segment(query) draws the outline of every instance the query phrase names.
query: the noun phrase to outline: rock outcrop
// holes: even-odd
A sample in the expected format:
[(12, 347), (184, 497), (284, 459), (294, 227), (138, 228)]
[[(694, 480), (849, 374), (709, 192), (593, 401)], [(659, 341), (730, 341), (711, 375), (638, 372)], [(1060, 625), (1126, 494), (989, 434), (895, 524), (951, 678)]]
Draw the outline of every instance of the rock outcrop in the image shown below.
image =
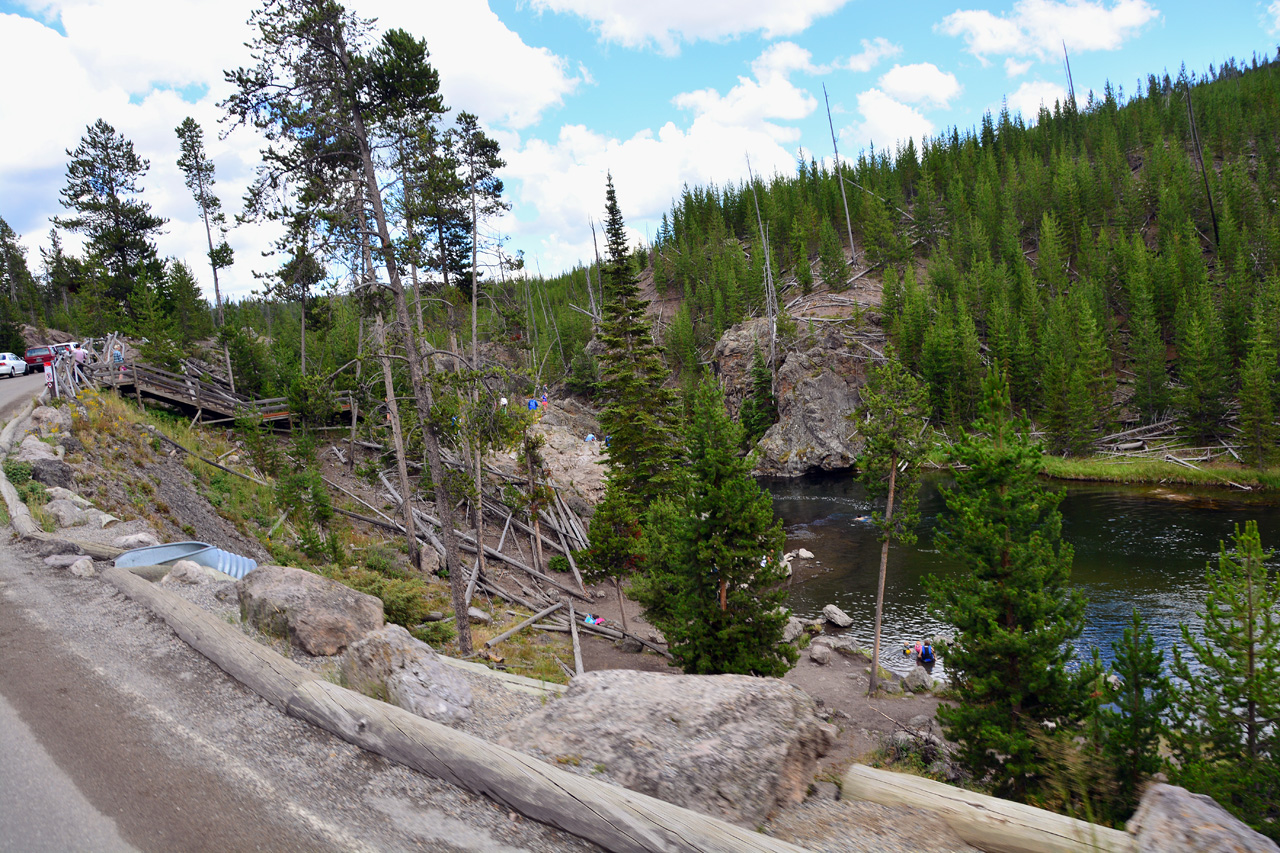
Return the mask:
[(1280, 847), (1262, 835), (1254, 831), (1230, 814), (1212, 798), (1190, 792), (1180, 787), (1156, 782), (1147, 789), (1136, 812), (1127, 825), (1127, 830), (1134, 838), (1141, 853), (1265, 853), (1280, 853)]
[(357, 640), (382, 627), (384, 623), (383, 605), (380, 599), (356, 591), (336, 581), (297, 568), (269, 565), (257, 567), (236, 584), (243, 620), (267, 634), (288, 638), (311, 655), (335, 655)]
[[(799, 341), (779, 352), (783, 360), (778, 370), (778, 422), (772, 426), (758, 444), (757, 474), (792, 477), (819, 470), (838, 470), (850, 467), (863, 446), (847, 416), (860, 406), (859, 391), (866, 381), (865, 352), (854, 351), (837, 331), (817, 329), (811, 333), (802, 329)], [(768, 338), (767, 320), (757, 319), (733, 327), (724, 334), (714, 350), (712, 364), (723, 386), (729, 411), (735, 416), (748, 389), (751, 362), (757, 342), (767, 352)]]
[(740, 824), (755, 826), (777, 807), (802, 801), (817, 769), (817, 761), (834, 743), (835, 729), (817, 720), (813, 701), (801, 691), (778, 680), (731, 675), (709, 676), (680, 676), (624, 670), (590, 672), (573, 680), (564, 696), (514, 724), (501, 739), (502, 744), (553, 760), (595, 769), (622, 786)]
[(853, 625), (853, 619), (841, 609), (832, 603), (824, 606), (822, 613), (825, 620), (841, 628), (847, 628)]
[(352, 644), (342, 656), (341, 670), (345, 685), (368, 695), (383, 696), (393, 703), (419, 716), (448, 725), (467, 720), (471, 714), (472, 695), (469, 684), (457, 671), (440, 662), (438, 655), (427, 645), (413, 637), (402, 626), (392, 624), (372, 633)]

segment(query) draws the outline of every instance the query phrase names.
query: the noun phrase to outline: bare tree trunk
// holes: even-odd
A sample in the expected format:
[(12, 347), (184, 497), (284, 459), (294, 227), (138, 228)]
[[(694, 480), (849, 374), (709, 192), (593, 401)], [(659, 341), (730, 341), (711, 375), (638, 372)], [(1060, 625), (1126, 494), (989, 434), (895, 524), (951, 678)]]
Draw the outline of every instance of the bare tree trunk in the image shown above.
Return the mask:
[[(393, 295), (397, 318), (404, 329), (408, 371), (423, 434), (428, 466), (434, 488), (438, 514), (442, 522), (441, 537), (445, 550), (445, 561), (450, 580), (451, 598), (456, 622), (457, 638), (460, 654), (470, 654), (472, 647), (465, 595), (466, 578), (463, 571), (454, 525), (452, 499), (447, 490), (437, 430), (431, 418), (434, 400), (429, 380), (423, 375), (432, 371), (429, 353), (425, 355), (419, 340), (413, 332), (412, 320), (395, 256), (393, 243), (363, 117), (358, 109), (353, 112), (354, 137), (358, 144), (362, 161), (365, 184), (380, 243), (379, 248), (388, 277), (388, 283)], [(345, 66), (350, 66), (350, 59), (343, 45), (339, 44), (340, 58)]]
[(618, 602), (621, 618), (622, 628), (624, 632), (629, 630), (628, 627), (623, 594), (621, 588), (621, 579), (615, 576), (614, 583)]
[(882, 547), (876, 606), (872, 660), (869, 681), (868, 695), (874, 696), (878, 690), (880, 665), (879, 661), (884, 592), (886, 582), (887, 568), (890, 540), (888, 533), (893, 513), (898, 459), (897, 454), (893, 453), (890, 458), (890, 476), (884, 527), (885, 532)]
[(837, 143), (831, 116), (825, 85), (823, 85), (824, 96), (833, 146), (834, 158), (837, 180), (841, 193), (844, 212), (845, 216), (852, 263), (857, 264), (857, 253), (853, 238), (850, 218)]
[[(401, 492), (403, 499), (404, 525), (408, 541), (410, 561), (415, 568), (420, 570), (422, 565), (419, 550), (420, 546), (415, 533), (415, 521), (412, 506), (412, 490), (408, 475), (400, 420), (391, 369), (382, 314), (378, 313), (375, 319), (375, 337), (382, 369), (386, 399), (389, 413)], [(354, 445), (350, 449), (354, 457)]]

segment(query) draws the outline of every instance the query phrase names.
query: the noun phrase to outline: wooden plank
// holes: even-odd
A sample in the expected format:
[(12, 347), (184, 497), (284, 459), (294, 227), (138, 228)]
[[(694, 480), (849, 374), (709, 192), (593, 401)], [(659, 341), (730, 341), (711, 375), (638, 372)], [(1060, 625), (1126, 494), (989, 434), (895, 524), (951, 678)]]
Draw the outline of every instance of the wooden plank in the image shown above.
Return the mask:
[(1124, 832), (1091, 824), (1029, 806), (975, 793), (936, 781), (855, 764), (843, 775), (842, 796), (892, 806), (910, 805), (935, 811), (964, 841), (989, 853), (1137, 853), (1137, 844)]
[(485, 796), (532, 819), (555, 826), (619, 853), (676, 853), (681, 850), (708, 853), (803, 853), (801, 848), (658, 799), (567, 772), (542, 761), (420, 717), (326, 681), (250, 639), (233, 626), (120, 568), (104, 571), (103, 579), (131, 598), (146, 604), (196, 650), (285, 712), (398, 763)]

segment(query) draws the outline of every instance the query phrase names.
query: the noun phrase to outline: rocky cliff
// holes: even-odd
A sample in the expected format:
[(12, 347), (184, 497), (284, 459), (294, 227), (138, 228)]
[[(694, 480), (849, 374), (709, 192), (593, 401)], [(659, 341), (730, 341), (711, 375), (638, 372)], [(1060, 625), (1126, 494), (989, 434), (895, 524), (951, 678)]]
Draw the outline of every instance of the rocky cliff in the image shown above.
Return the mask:
[[(848, 416), (860, 406), (859, 390), (865, 384), (867, 364), (883, 346), (882, 333), (876, 328), (855, 329), (854, 323), (815, 323), (810, 326), (801, 320), (795, 334), (779, 343), (778, 396), (779, 421), (762, 438), (758, 446), (757, 474), (792, 477), (819, 470), (836, 470), (850, 467), (861, 450), (862, 440), (856, 436)], [(748, 388), (750, 367), (756, 342), (768, 357), (768, 321), (758, 318), (735, 326), (725, 332), (713, 352), (712, 364), (723, 385), (730, 413), (736, 416)]]

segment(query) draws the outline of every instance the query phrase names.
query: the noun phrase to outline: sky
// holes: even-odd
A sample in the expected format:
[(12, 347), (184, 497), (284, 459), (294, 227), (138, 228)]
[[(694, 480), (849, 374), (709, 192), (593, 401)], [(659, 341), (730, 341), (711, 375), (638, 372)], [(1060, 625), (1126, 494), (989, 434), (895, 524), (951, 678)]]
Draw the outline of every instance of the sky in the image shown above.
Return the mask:
[[(635, 241), (648, 241), (683, 188), (744, 181), (748, 159), (758, 175), (790, 174), (800, 157), (830, 161), (832, 150), (824, 87), (842, 158), (980, 124), (984, 112), (998, 113), (1003, 103), (1032, 122), (1039, 108), (1065, 96), (1064, 44), (1079, 100), (1109, 81), (1127, 95), (1144, 86), (1147, 73), (1203, 72), (1227, 59), (1274, 53), (1280, 43), (1280, 0), (1222, 0), (1208, 6), (1183, 0), (960, 0), (895, 3), (840, 0), (348, 0), (351, 11), (376, 20), (375, 32), (396, 26), (426, 40), (448, 107), (475, 113), (488, 133), (501, 142), (508, 213), (485, 224), (509, 256), (523, 250), (530, 274), (556, 275), (592, 258), (591, 222), (604, 218), (605, 175), (611, 172), (622, 211)], [(60, 204), (69, 151), (99, 117), (114, 126), (150, 164), (142, 196), (168, 223), (155, 242), (161, 255), (187, 261), (212, 301), (204, 226), (176, 164), (179, 149), (175, 128), (188, 115), (203, 125), (224, 209), (235, 215), (258, 164), (262, 140), (246, 128), (229, 129), (217, 104), (230, 93), (223, 71), (248, 64), (249, 14), (262, 0), (0, 0), (0, 129), (0, 215), (20, 236), (33, 272), (40, 272), (40, 247), (48, 245), (52, 217), (68, 213)], [(237, 263), (220, 275), (224, 295), (241, 299), (262, 286), (254, 274), (279, 269), (279, 259), (264, 257), (274, 233), (269, 225), (244, 224), (229, 233)], [(69, 249), (81, 246), (77, 235), (63, 235)]]

